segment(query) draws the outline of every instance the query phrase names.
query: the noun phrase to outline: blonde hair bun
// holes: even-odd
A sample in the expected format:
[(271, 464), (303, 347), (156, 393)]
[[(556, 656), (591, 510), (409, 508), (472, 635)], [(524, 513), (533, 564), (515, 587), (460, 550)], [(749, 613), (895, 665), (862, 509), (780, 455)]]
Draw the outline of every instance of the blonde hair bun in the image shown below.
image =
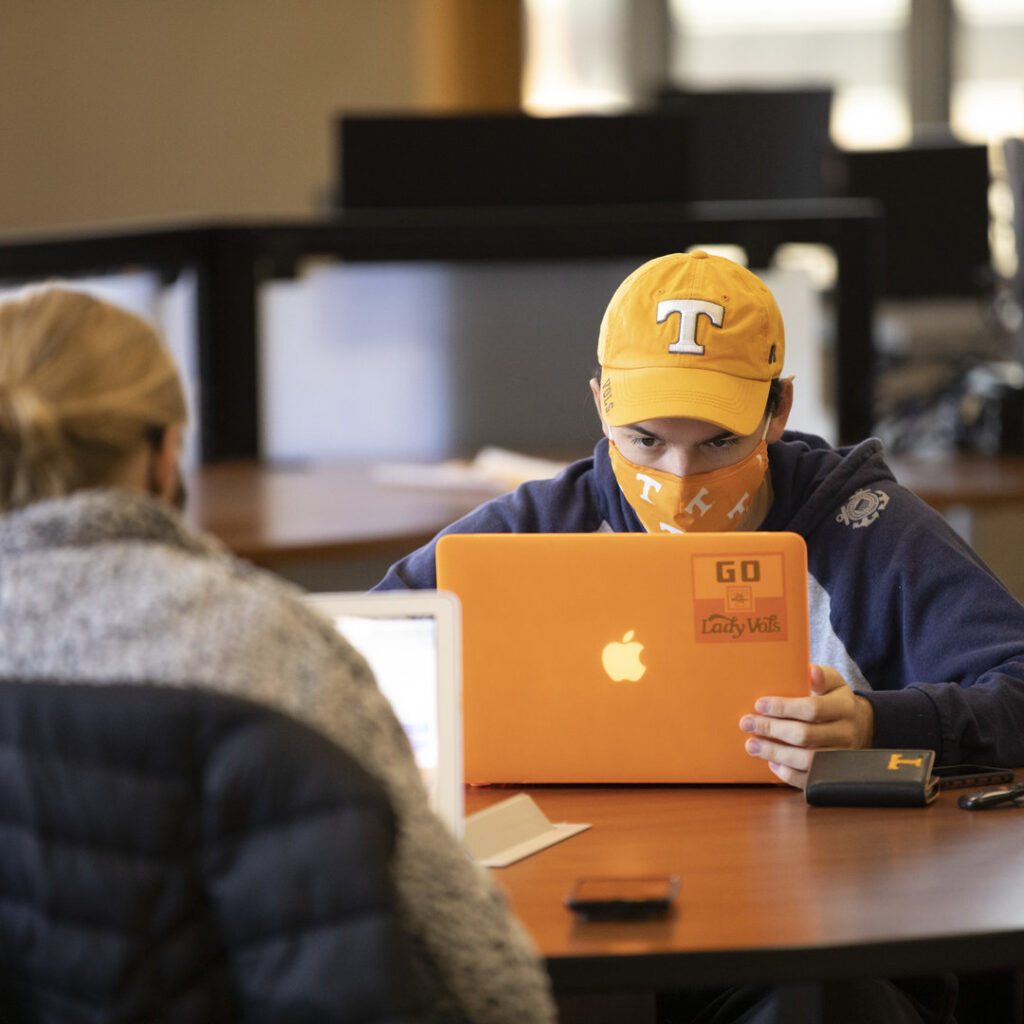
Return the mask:
[(148, 438), (151, 430), (186, 420), (186, 408), (182, 386), (173, 359), (154, 328), (141, 318), (117, 306), (70, 288), (55, 285), (25, 288), (0, 302), (0, 509), (6, 510), (82, 488), (106, 485)]

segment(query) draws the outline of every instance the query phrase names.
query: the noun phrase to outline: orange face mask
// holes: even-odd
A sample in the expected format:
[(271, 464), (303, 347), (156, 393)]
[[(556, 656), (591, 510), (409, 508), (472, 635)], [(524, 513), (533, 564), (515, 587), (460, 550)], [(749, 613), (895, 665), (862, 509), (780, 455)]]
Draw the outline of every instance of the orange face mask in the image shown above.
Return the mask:
[(704, 473), (682, 477), (632, 463), (621, 454), (613, 442), (608, 443), (612, 467), (619, 486), (648, 533), (725, 532), (742, 529), (761, 488), (768, 465), (766, 440), (763, 436), (757, 447), (747, 456), (734, 464)]

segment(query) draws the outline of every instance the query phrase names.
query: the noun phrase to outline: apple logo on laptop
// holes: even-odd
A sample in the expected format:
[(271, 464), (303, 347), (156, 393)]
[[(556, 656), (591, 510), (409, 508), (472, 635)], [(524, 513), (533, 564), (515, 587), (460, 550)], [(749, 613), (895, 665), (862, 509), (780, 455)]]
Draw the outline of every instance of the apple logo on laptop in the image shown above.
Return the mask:
[(640, 655), (644, 648), (643, 644), (633, 639), (635, 630), (629, 630), (623, 637), (622, 642), (616, 641), (610, 642), (603, 648), (601, 657), (604, 670), (613, 681), (637, 681), (645, 674), (646, 666), (640, 661)]

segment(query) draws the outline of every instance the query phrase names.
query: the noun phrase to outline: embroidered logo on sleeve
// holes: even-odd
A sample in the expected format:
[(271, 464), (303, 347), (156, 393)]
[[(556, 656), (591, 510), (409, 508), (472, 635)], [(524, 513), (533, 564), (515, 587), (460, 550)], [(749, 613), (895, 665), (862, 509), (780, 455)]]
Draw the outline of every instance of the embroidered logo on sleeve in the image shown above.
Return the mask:
[(886, 508), (889, 502), (889, 497), (885, 491), (877, 490), (861, 489), (852, 495), (836, 517), (837, 521), (854, 528), (867, 527), (877, 520), (882, 510)]

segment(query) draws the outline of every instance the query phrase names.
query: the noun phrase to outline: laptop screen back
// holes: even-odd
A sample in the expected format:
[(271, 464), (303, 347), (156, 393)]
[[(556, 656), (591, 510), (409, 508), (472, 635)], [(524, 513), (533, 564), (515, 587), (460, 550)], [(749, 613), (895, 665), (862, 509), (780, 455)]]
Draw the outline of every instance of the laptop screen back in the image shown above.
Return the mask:
[(307, 602), (327, 616), (346, 639), (367, 660), (382, 692), (389, 700), (410, 741), (433, 806), (456, 835), (461, 835), (463, 811), (461, 748), (459, 613), (458, 603), (452, 595), (421, 591), (412, 593), (376, 594), (316, 594), (307, 596)]
[(437, 544), (438, 585), (457, 594), (462, 608), (465, 774), (468, 783), (702, 783), (777, 782), (764, 761), (747, 755), (739, 722), (761, 696), (801, 696), (810, 693), (806, 547), (799, 535), (781, 532), (653, 535), (634, 533), (550, 534), (446, 534)]

